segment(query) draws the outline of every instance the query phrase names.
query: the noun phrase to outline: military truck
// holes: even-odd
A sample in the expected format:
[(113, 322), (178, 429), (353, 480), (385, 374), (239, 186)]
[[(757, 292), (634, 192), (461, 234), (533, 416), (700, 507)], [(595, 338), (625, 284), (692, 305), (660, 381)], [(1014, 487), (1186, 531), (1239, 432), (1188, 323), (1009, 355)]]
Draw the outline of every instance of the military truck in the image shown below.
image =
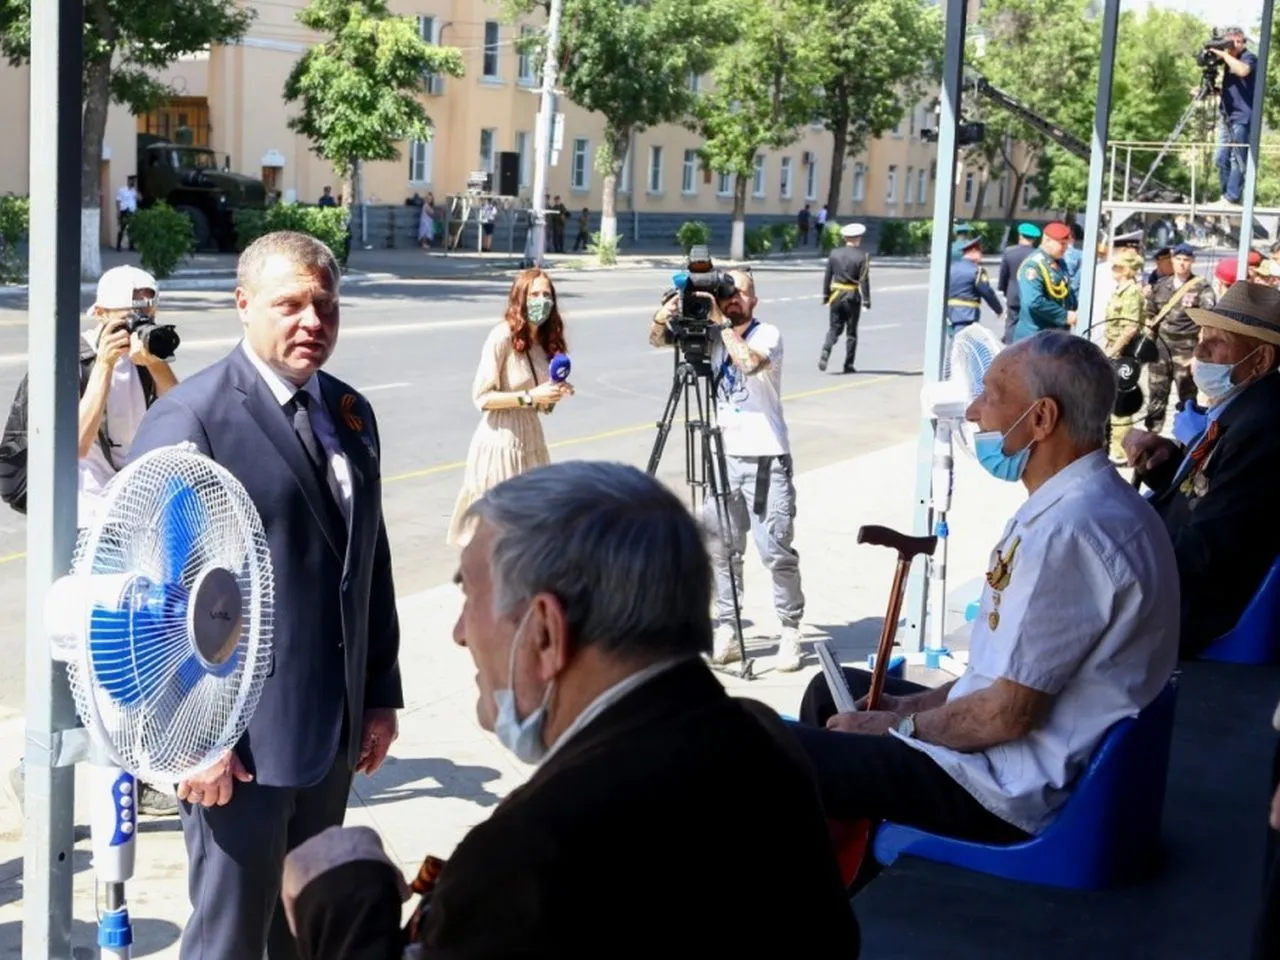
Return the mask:
[(140, 208), (145, 208), (161, 200), (188, 216), (192, 223), (197, 249), (204, 249), (212, 242), (221, 251), (235, 250), (234, 212), (239, 209), (263, 209), (266, 204), (266, 188), (263, 181), (231, 172), (220, 165), (218, 154), (209, 149), (176, 143), (152, 134), (137, 134), (137, 168)]

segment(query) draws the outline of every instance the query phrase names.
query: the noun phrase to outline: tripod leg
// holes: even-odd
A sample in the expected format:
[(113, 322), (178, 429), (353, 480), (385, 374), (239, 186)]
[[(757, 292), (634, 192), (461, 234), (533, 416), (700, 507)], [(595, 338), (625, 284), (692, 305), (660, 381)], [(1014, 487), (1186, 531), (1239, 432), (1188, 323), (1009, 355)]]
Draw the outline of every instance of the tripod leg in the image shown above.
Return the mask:
[(752, 675), (752, 662), (747, 656), (741, 618), (740, 579), (743, 566), (743, 554), (740, 543), (745, 540), (745, 531), (740, 531), (742, 537), (735, 537), (730, 541), (727, 537), (733, 534), (731, 518), (729, 514), (729, 471), (723, 444), (721, 428), (715, 426), (705, 432), (703, 456), (711, 493), (715, 503), (717, 521), (723, 540), (729, 548), (729, 576), (734, 626), (742, 662), (741, 677), (750, 679)]
[(658, 431), (646, 470), (649, 475), (656, 475), (666, 443), (673, 425), (675, 415), (684, 386), (678, 366), (663, 414), (657, 424)]

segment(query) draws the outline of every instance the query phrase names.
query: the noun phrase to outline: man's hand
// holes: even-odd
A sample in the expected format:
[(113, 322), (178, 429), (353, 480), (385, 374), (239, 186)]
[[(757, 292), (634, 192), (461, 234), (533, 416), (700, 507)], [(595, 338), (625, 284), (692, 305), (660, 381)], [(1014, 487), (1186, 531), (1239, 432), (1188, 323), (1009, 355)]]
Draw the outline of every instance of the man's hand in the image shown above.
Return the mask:
[(97, 362), (101, 364), (108, 369), (113, 369), (115, 365), (120, 359), (131, 351), (131, 335), (125, 327), (127, 322), (126, 318), (119, 318), (111, 321), (104, 325), (100, 333), (97, 346)]
[(1136, 428), (1130, 430), (1122, 440), (1122, 447), (1129, 465), (1141, 472), (1157, 469), (1177, 454), (1179, 448), (1173, 441), (1150, 432)]
[[(887, 693), (882, 692), (879, 699), (878, 710), (894, 713), (899, 712), (902, 704), (901, 699)], [(856, 709), (861, 712), (868, 710), (868, 706), (869, 694), (856, 701)]]
[(901, 719), (896, 713), (885, 710), (839, 713), (827, 720), (826, 729), (835, 731), (868, 735), (883, 735)]
[(1077, 311), (1068, 311), (1066, 318), (1066, 323), (1068, 328), (1074, 328), (1077, 322)]
[(370, 776), (378, 770), (385, 760), (391, 745), (398, 736), (397, 711), (393, 708), (373, 708), (365, 711), (364, 715), (360, 757), (355, 770)]
[(130, 344), (129, 359), (137, 366), (151, 369), (166, 362), (151, 354), (139, 334), (135, 331), (130, 337)]
[(225, 805), (231, 800), (236, 782), (251, 782), (254, 778), (245, 768), (233, 750), (228, 750), (214, 765), (196, 776), (186, 779), (178, 785), (176, 793), (179, 800), (208, 807)]

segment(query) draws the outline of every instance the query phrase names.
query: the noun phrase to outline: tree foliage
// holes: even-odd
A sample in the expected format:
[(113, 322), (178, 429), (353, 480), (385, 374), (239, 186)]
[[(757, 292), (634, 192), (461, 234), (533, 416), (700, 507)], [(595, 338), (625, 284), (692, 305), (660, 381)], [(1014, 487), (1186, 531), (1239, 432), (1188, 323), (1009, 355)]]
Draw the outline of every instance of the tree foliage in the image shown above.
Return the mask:
[(940, 7), (913, 0), (826, 0), (819, 33), (824, 45), (825, 74), (818, 94), (818, 115), (832, 134), (834, 149), (827, 204), (829, 210), (838, 210), (845, 156), (858, 156), (871, 141), (893, 128), (918, 101), (928, 85), (937, 81), (942, 55), (942, 20)]
[(392, 15), (384, 0), (314, 0), (296, 15), (299, 23), (328, 37), (306, 51), (293, 68), (285, 83), (284, 101), (298, 104), (301, 112), (288, 120), (289, 128), (309, 138), (313, 152), (333, 165), (342, 177), (350, 177), (360, 161), (397, 161), (401, 142), (430, 139), (432, 126), (421, 100), (428, 74), (441, 73), (457, 77), (463, 74), (463, 59), (458, 49), (435, 46), (421, 39), (414, 19)]

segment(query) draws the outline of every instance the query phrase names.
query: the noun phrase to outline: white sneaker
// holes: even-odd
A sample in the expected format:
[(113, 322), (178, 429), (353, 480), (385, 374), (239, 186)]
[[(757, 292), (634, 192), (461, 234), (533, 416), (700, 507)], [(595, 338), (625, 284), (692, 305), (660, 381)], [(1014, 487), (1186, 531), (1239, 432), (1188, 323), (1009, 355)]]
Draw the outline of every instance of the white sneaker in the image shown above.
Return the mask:
[(794, 672), (800, 670), (802, 663), (801, 645), (802, 636), (800, 630), (796, 627), (783, 627), (781, 635), (778, 652), (774, 659), (774, 669), (780, 672)]
[(718, 665), (727, 665), (741, 660), (741, 654), (734, 626), (730, 623), (722, 623), (717, 626), (714, 636), (712, 653), (710, 657), (711, 662)]

